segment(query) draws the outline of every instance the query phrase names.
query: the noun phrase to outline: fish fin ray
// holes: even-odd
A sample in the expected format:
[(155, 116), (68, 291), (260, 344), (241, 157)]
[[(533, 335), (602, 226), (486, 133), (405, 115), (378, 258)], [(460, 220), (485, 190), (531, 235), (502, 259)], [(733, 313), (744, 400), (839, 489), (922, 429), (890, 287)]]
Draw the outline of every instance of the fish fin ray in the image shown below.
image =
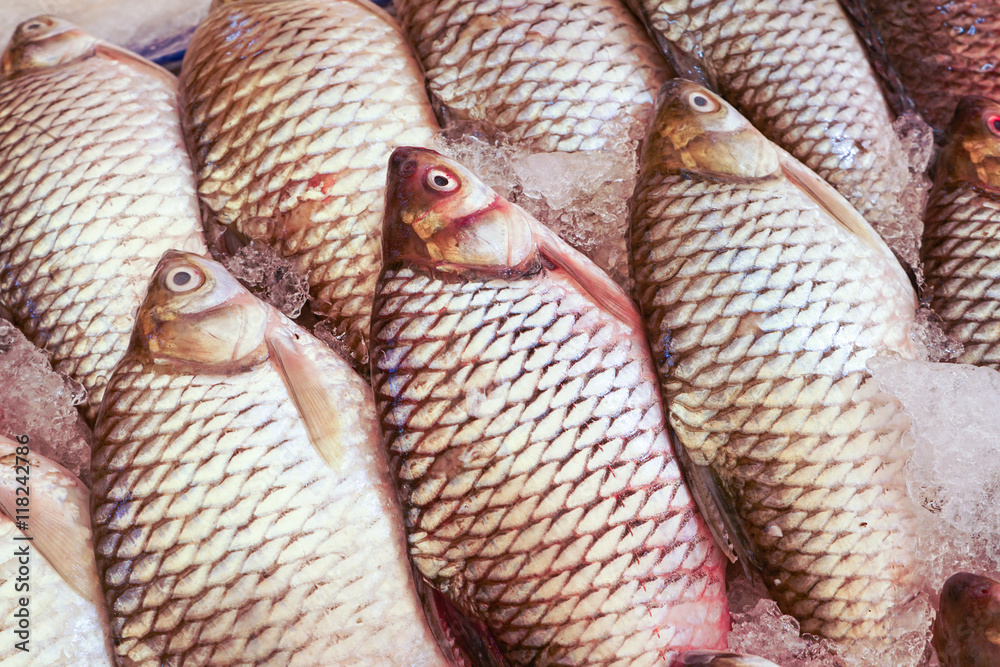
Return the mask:
[(751, 578), (750, 569), (762, 570), (762, 561), (742, 521), (735, 512), (732, 493), (709, 467), (695, 463), (690, 456), (672, 427), (668, 424), (667, 431), (691, 494), (717, 544), (731, 562), (739, 561), (746, 575)]
[(109, 43), (99, 40), (95, 47), (94, 55), (116, 61), (130, 68), (156, 78), (177, 93), (179, 84), (177, 77), (164, 68), (132, 52)]
[(318, 374), (310, 359), (303, 354), (295, 343), (295, 335), (282, 326), (267, 333), (267, 347), (307, 431), (310, 440), (322, 458), (335, 470), (339, 470), (342, 464), (343, 452), (340, 442), (341, 423), (335, 402), (318, 379)]
[(421, 602), (438, 645), (446, 656), (453, 658), (455, 664), (467, 665), (471, 667), (508, 667), (509, 664), (503, 656), (498, 643), (487, 626), (464, 612), (446, 595), (414, 571), (414, 579)]
[[(25, 460), (29, 461), (31, 482), (30, 511), (27, 530), (20, 531), (31, 540), (19, 541), (18, 545), (31, 544), (74, 591), (99, 609), (104, 609), (105, 601), (100, 586), (93, 551), (89, 509), (89, 491), (74, 475), (61, 466), (37, 454), (30, 454), (26, 457), (15, 457), (14, 447), (2, 447), (3, 472), (0, 476), (0, 509), (16, 524), (17, 475), (15, 464)], [(64, 489), (66, 493), (44, 493), (45, 487)], [(5, 444), (6, 439), (0, 439)]]
[(537, 221), (531, 219), (532, 233), (539, 251), (543, 257), (563, 271), (602, 309), (636, 331), (643, 331), (643, 324), (637, 308), (630, 296), (601, 269), (585, 256), (573, 248), (556, 234)]
[(790, 182), (830, 215), (845, 229), (870, 247), (884, 253), (890, 253), (889, 248), (870, 224), (840, 193), (814, 172), (775, 144), (782, 173)]

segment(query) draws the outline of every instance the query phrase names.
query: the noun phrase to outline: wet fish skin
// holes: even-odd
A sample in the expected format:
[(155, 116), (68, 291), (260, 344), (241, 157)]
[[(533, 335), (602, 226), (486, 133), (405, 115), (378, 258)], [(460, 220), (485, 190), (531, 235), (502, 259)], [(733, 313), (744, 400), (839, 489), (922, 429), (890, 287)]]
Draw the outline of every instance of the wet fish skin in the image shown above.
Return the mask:
[(163, 251), (172, 248), (205, 251), (195, 192), (194, 177), (179, 126), (176, 81), (170, 74), (141, 58), (91, 37), (62, 20), (40, 17), (21, 23), (3, 57), (0, 94), (0, 312), (5, 312), (33, 343), (49, 351), (55, 366), (82, 383), (89, 393), (82, 413), (92, 426), (108, 376), (126, 348), (136, 307), (141, 302), (148, 277)]
[(901, 474), (909, 423), (896, 399), (880, 393), (864, 365), (876, 353), (916, 358), (910, 335), (917, 300), (905, 274), (885, 244), (835, 205), (835, 198), (813, 197), (789, 179), (806, 177), (801, 165), (777, 149), (721, 98), (692, 82), (674, 79), (661, 90), (661, 102), (643, 150), (639, 178), (631, 204), (631, 251), (636, 293), (657, 363), (670, 423), (691, 460), (688, 478), (714, 477), (721, 515), (747, 531), (749, 555), (760, 559), (764, 579), (781, 608), (801, 621), (802, 631), (839, 640), (863, 639), (878, 642), (886, 637), (886, 616), (895, 601), (913, 592), (909, 505)]
[(1000, 17), (995, 3), (976, 0), (963, 0), (944, 2), (937, 0), (901, 0), (893, 3), (868, 2), (868, 8), (882, 36), (888, 54), (919, 111), (930, 124), (939, 129), (945, 130), (960, 98), (969, 95), (977, 95), (1000, 99)]
[(997, 300), (997, 276), (1000, 269), (1000, 236), (996, 231), (1000, 222), (1000, 103), (983, 97), (967, 97), (960, 100), (950, 127), (948, 140), (938, 159), (936, 180), (928, 201), (921, 254), (926, 278), (926, 294), (932, 309), (942, 317), (946, 333), (964, 345), (964, 350), (956, 361), (987, 366), (1000, 370), (1000, 305)]
[(93, 509), (97, 558), (120, 661), (144, 665), (172, 663), (326, 665), (335, 664), (446, 665), (425, 621), (413, 583), (397, 501), (379, 440), (370, 388), (344, 360), (271, 307), (253, 297), (217, 263), (195, 255), (170, 252), (161, 260), (139, 313), (131, 346), (111, 378), (96, 429)]
[(431, 151), (401, 147), (390, 160), (384, 240), (385, 264), (377, 286), (372, 329), (372, 373), (378, 413), (403, 501), (412, 559), (423, 576), (471, 616), (484, 619), (514, 665), (653, 665), (669, 661), (677, 650), (724, 647), (729, 623), (723, 580), (725, 563), (683, 483), (667, 437), (654, 371), (634, 306), (606, 275), (518, 208), (500, 198), (464, 167)]
[[(59, 464), (30, 451), (30, 438), (26, 445), (0, 436), (0, 533), (10, 553), (0, 565), (0, 629), (9, 640), (0, 650), (0, 662), (12, 665), (30, 665), (81, 664), (111, 667), (115, 665), (108, 622), (94, 560), (89, 513), (89, 491), (81, 481)], [(16, 615), (25, 596), (30, 599), (28, 635), (16, 635), (14, 631), (23, 630)], [(28, 498), (27, 513), (18, 513), (17, 498)], [(22, 531), (15, 524), (15, 518), (26, 523)], [(22, 652), (17, 645), (23, 640), (28, 652)], [(28, 567), (27, 577), (22, 569)]]
[(876, 77), (846, 15), (835, 0), (627, 0), (665, 48), (704, 72), (707, 84), (712, 85), (767, 137), (782, 147), (835, 187), (890, 243), (905, 236), (905, 229), (890, 212), (899, 184), (894, 172), (908, 174), (903, 159), (890, 153), (888, 138), (893, 137), (892, 118)]
[(651, 115), (654, 92), (672, 73), (635, 18), (616, 0), (585, 0), (566, 4), (543, 0), (398, 0), (395, 4), (399, 19), (419, 55), (428, 78), (428, 90), (445, 120), (470, 124), (486, 134), (500, 133), (536, 151), (581, 151), (615, 147), (633, 127), (641, 128)]
[(1000, 663), (1000, 583), (987, 577), (964, 572), (955, 574), (946, 581), (941, 591), (939, 612), (934, 625), (933, 644), (943, 667), (987, 667)]
[(309, 278), (312, 312), (329, 319), (363, 364), (367, 357), (366, 341), (374, 283), (378, 272), (385, 164), (393, 148), (401, 144), (432, 144), (437, 128), (419, 67), (400, 29), (384, 11), (364, 0), (313, 0), (273, 1), (234, 0), (217, 3), (193, 36), (180, 76), (185, 96), (185, 130), (198, 172), (199, 193), (213, 223), (224, 225), (244, 236), (263, 241), (296, 260), (299, 270)]

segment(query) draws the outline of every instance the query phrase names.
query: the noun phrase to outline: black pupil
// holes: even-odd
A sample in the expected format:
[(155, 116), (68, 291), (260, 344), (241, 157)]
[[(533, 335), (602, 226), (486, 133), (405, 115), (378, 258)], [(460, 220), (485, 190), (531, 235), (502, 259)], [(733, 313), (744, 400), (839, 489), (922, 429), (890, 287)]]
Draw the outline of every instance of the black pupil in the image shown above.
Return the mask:
[(1000, 132), (1000, 118), (994, 118), (991, 122), (992, 127), (994, 131), (999, 132)]
[(185, 271), (181, 271), (174, 274), (173, 279), (174, 284), (179, 286), (183, 286), (190, 282), (192, 278), (191, 274)]
[(449, 183), (449, 179), (441, 174), (433, 176), (433, 180), (434, 184), (440, 187), (446, 187)]
[(693, 100), (695, 105), (699, 107), (706, 106), (708, 102), (705, 97), (698, 95), (700, 96), (695, 96)]

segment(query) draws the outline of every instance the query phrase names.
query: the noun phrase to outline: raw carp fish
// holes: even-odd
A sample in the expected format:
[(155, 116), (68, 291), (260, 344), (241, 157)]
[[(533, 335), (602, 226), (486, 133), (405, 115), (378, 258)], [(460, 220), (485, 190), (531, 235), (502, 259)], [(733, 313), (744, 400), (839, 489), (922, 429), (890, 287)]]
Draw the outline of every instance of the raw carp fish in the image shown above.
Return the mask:
[[(85, 665), (97, 667), (113, 667), (115, 663), (107, 614), (95, 563), (90, 523), (89, 505), (90, 493), (82, 482), (59, 464), (32, 452), (30, 439), (14, 441), (0, 436), (0, 534), (7, 552), (0, 564), (0, 630), (5, 640), (0, 648), (0, 664), (50, 667), (54, 665)], [(27, 617), (18, 613), (23, 609), (28, 611)]]
[(666, 63), (635, 18), (618, 0), (588, 0), (556, 3), (544, 0), (396, 0), (398, 17), (420, 57), (428, 77), (428, 88), (441, 121), (463, 123), (489, 135), (499, 133), (536, 151), (567, 151), (597, 150), (616, 144), (632, 130), (637, 130), (635, 140), (650, 117), (656, 90), (670, 75)]
[(96, 428), (93, 511), (97, 559), (120, 661), (126, 664), (447, 665), (424, 618), (408, 562), (400, 512), (379, 438), (370, 388), (339, 355), (243, 288), (220, 264), (195, 255), (169, 251), (159, 264), (139, 313), (129, 350), (111, 378)]
[(384, 237), (385, 264), (377, 286), (372, 329), (372, 375), (379, 415), (403, 502), (411, 555), (419, 572), (470, 616), (485, 620), (513, 665), (663, 665), (684, 649), (725, 649), (729, 620), (724, 584), (724, 560), (685, 486), (666, 431), (655, 371), (635, 305), (602, 271), (518, 207), (501, 198), (462, 165), (427, 149), (399, 148), (390, 159)]
[(670, 423), (683, 446), (687, 477), (716, 533), (733, 554), (758, 567), (781, 609), (801, 620), (802, 631), (838, 640), (865, 639), (880, 645), (888, 640), (890, 608), (915, 594), (912, 578), (911, 512), (902, 475), (910, 423), (897, 400), (880, 392), (864, 365), (876, 353), (914, 359), (919, 354), (911, 338), (917, 300), (906, 274), (888, 247), (844, 199), (806, 167), (775, 146), (716, 94), (688, 80), (673, 80), (661, 92), (661, 102), (643, 149), (641, 170), (631, 205), (633, 278), (662, 382)]
[(1000, 103), (983, 97), (967, 97), (960, 102), (950, 127), (948, 140), (938, 159), (936, 181), (928, 202), (921, 256), (924, 263), (927, 295), (933, 310), (943, 318), (946, 332), (965, 346), (957, 361), (991, 367), (1000, 371)]
[(97, 40), (59, 19), (42, 16), (19, 25), (0, 63), (0, 314), (18, 325), (34, 344), (50, 352), (54, 366), (82, 383), (89, 393), (82, 412), (92, 426), (107, 381), (126, 348), (135, 313), (151, 273), (162, 254), (169, 248), (205, 252), (191, 165), (180, 130), (176, 79), (163, 69), (113, 45)]

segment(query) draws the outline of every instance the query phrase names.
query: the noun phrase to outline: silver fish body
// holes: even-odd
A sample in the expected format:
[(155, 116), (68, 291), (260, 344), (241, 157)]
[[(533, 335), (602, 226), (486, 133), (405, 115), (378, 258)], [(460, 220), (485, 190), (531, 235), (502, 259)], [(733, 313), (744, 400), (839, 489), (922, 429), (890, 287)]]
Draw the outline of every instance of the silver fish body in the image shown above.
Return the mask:
[(50, 351), (54, 365), (82, 383), (89, 393), (83, 415), (93, 424), (109, 374), (127, 346), (135, 311), (141, 301), (150, 274), (164, 251), (173, 248), (205, 252), (193, 174), (180, 129), (175, 78), (152, 63), (92, 38), (58, 19), (42, 17), (21, 24), (5, 52), (0, 80), (0, 308), (38, 346)]
[(120, 661), (146, 665), (170, 663), (320, 665), (447, 665), (422, 613), (406, 555), (400, 512), (378, 437), (370, 388), (340, 356), (243, 289), (219, 264), (193, 255), (168, 252), (155, 274), (129, 352), (114, 371), (98, 421), (93, 461), (95, 549)]
[(485, 126), (537, 151), (569, 151), (596, 150), (615, 145), (649, 119), (656, 89), (669, 77), (668, 67), (635, 18), (616, 0), (586, 0), (570, 3), (555, 3), (544, 0), (400, 0), (395, 3), (399, 19), (419, 54), (428, 78), (428, 89), (445, 119)]
[(841, 640), (885, 641), (892, 605), (914, 594), (910, 507), (902, 477), (910, 426), (898, 402), (879, 391), (864, 364), (876, 353), (915, 358), (918, 353), (910, 337), (917, 300), (904, 272), (883, 242), (828, 186), (777, 149), (721, 99), (695, 83), (677, 80), (664, 87), (663, 99), (643, 153), (641, 171), (631, 205), (633, 276), (658, 368), (671, 424), (690, 459), (688, 477), (704, 481), (697, 493), (729, 523), (718, 527), (749, 560), (757, 560), (766, 584), (783, 610), (799, 619), (805, 632)]
[(653, 368), (634, 306), (608, 277), (522, 211), (504, 201), (461, 165), (428, 150), (398, 149), (391, 162), (385, 235), (387, 261), (379, 280), (373, 314), (373, 383), (383, 431), (402, 495), (413, 562), (423, 575), (470, 615), (486, 620), (513, 665), (659, 665), (686, 648), (724, 648), (729, 622), (723, 582), (724, 561), (684, 485), (665, 427)]
[(386, 162), (395, 145), (433, 143), (437, 125), (425, 92), (422, 72), (403, 35), (390, 16), (367, 0), (294, 0), (290, 2), (237, 0), (217, 3), (193, 36), (180, 76), (185, 96), (185, 128), (199, 175), (199, 193), (214, 223), (225, 225), (244, 236), (267, 243), (296, 262), (298, 270), (309, 279), (312, 312), (329, 319), (361, 363), (367, 359), (366, 343), (373, 288), (379, 267), (381, 219)]

